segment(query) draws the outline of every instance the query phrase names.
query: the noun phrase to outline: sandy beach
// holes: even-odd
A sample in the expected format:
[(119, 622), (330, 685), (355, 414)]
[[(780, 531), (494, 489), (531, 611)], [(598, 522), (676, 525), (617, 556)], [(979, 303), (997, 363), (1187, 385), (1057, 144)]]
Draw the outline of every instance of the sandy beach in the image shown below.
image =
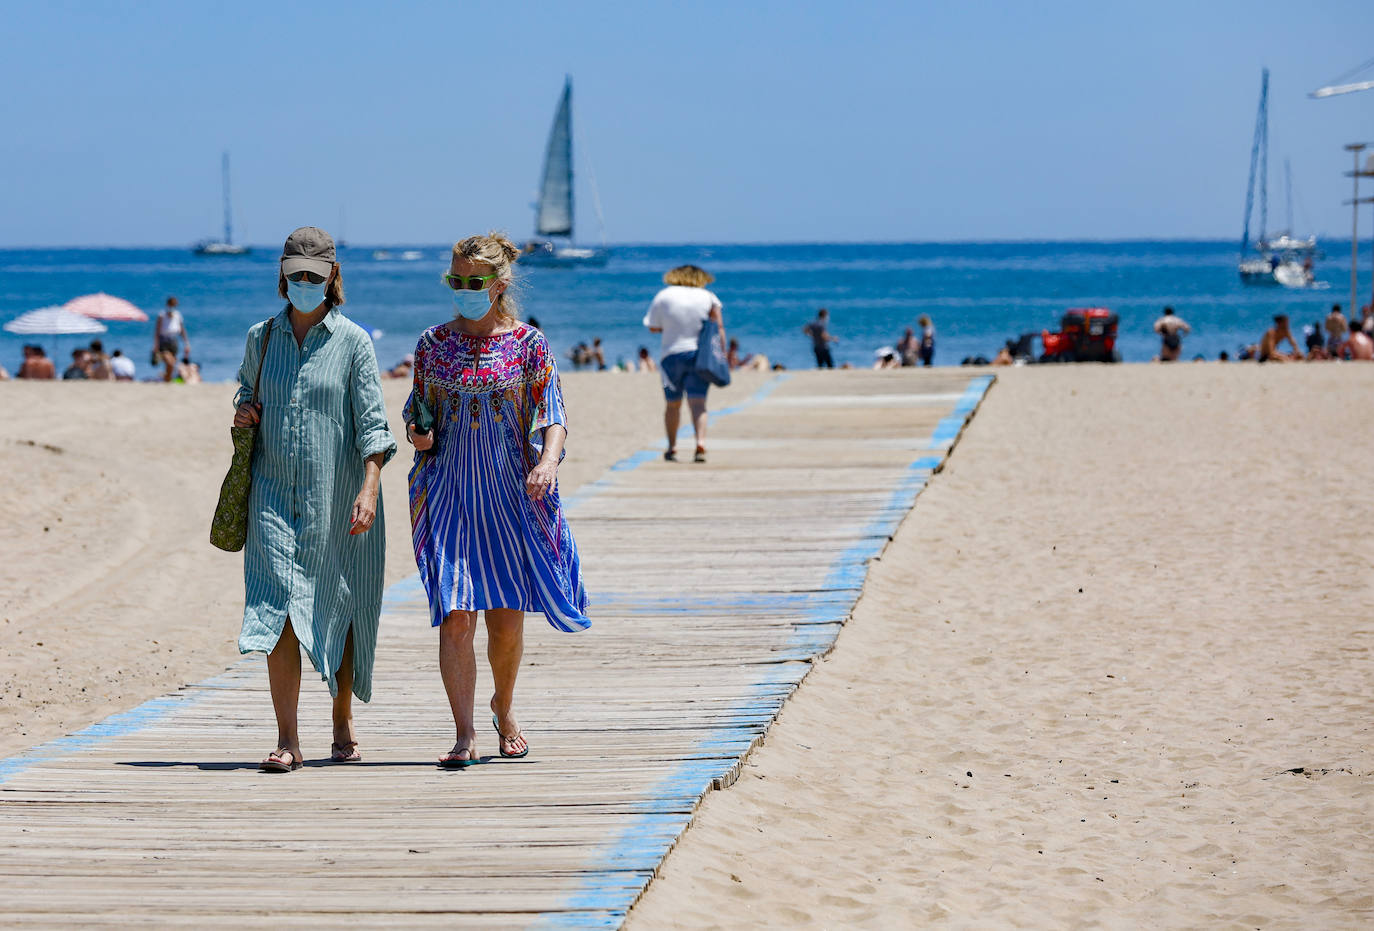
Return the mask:
[[(1374, 384), (1374, 368), (1354, 365), (1248, 366), (1206, 365), (1004, 369), (943, 471), (935, 477), (870, 575), (862, 599), (831, 654), (814, 669), (731, 789), (712, 793), (630, 918), (629, 927), (1173, 926), (1361, 926), (1374, 917), (1371, 767), (1370, 562), (1364, 543), (1374, 509), (1362, 492), (1360, 471), (1374, 444), (1353, 422), (1353, 402)], [(213, 674), (235, 661), (242, 592), (241, 559), (208, 546), (207, 523), (228, 457), (228, 386), (0, 384), (0, 457), (12, 477), (0, 494), (0, 629), (0, 753), (13, 753)], [(564, 380), (573, 422), (562, 482), (570, 491), (659, 437), (661, 400), (651, 377), (571, 373)], [(389, 583), (412, 573), (403, 453), (384, 470)], [(719, 408), (748, 395), (765, 377), (755, 375), (711, 397)], [(387, 383), (388, 410), (399, 413), (407, 384)], [(894, 392), (910, 387), (913, 373), (892, 372)], [(798, 374), (828, 379), (843, 392), (845, 373)]]
[(1145, 927), (1367, 927), (1374, 914), (1374, 768), (1370, 748), (1374, 717), (1369, 529), (1374, 510), (1361, 485), (1374, 440), (1352, 421), (1353, 403), (1374, 385), (1374, 368), (1356, 365), (1210, 366), (1043, 367), (1002, 372), (942, 473), (930, 484), (868, 580), (863, 597), (830, 656), (813, 670), (730, 791), (712, 793), (634, 912), (628, 927)]

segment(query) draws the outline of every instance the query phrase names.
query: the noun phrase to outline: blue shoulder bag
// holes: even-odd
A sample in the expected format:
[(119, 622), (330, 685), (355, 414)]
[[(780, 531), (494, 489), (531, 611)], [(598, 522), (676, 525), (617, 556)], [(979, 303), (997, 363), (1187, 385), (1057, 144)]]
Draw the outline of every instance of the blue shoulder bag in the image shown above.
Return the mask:
[(694, 365), (696, 373), (710, 384), (719, 387), (729, 386), (731, 378), (727, 357), (721, 345), (720, 328), (716, 321), (708, 318), (703, 325), (699, 337), (697, 354)]

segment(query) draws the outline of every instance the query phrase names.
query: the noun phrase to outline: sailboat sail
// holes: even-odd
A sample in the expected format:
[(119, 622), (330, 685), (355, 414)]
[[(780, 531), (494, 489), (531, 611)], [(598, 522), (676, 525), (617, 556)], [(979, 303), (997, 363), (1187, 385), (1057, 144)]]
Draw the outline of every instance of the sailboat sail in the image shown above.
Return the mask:
[(571, 80), (565, 82), (565, 86), (548, 141), (536, 225), (536, 235), (573, 237), (572, 135), (571, 126)]

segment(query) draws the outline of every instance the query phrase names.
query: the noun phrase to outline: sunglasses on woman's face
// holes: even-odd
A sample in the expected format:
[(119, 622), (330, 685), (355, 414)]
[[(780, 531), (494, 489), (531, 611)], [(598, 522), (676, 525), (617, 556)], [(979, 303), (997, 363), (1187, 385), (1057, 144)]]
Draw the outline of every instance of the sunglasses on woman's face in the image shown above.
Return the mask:
[(451, 274), (445, 274), (442, 279), (454, 290), (469, 290), (476, 291), (483, 290), (487, 285), (486, 283), (499, 276), (495, 273), (483, 276), (467, 276)]
[(323, 284), (326, 280), (326, 276), (321, 275), (311, 272), (302, 270), (286, 276), (288, 280), (295, 282), (307, 281), (312, 284)]

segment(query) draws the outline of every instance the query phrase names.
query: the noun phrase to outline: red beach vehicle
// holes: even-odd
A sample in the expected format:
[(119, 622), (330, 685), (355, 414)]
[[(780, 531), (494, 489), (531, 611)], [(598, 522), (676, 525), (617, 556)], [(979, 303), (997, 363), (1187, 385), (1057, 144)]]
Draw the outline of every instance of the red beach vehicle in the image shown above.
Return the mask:
[(1066, 311), (1061, 320), (1061, 330), (1056, 333), (1042, 331), (1041, 336), (1044, 349), (1040, 362), (1119, 362), (1121, 358), (1115, 347), (1119, 320), (1118, 315), (1106, 308), (1074, 308)]

